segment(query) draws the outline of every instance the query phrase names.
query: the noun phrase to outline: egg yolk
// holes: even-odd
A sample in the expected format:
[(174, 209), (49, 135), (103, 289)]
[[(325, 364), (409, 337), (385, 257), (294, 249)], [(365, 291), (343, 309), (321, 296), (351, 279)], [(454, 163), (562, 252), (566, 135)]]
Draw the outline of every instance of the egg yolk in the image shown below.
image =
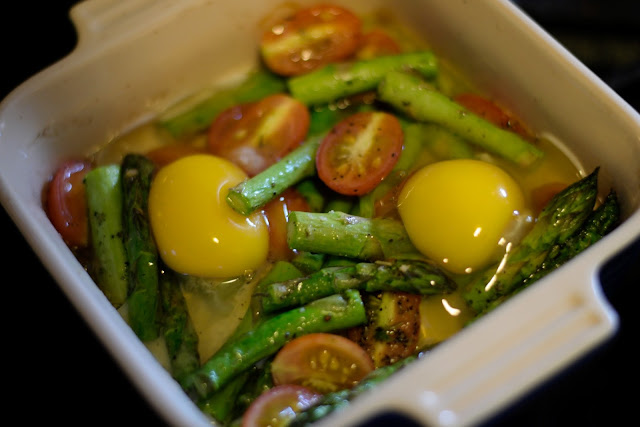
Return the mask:
[(510, 175), (497, 166), (479, 160), (461, 159), (444, 161), (427, 165), (411, 176), (404, 186), (398, 198), (398, 211), (413, 244), (422, 253), (453, 273), (470, 273), (494, 260), (504, 248), (503, 234), (524, 207), (524, 196), (519, 186)]
[(246, 174), (238, 167), (229, 161), (215, 156), (203, 154), (184, 157), (160, 169), (152, 182), (149, 197), (149, 213), (152, 230), (161, 257), (168, 266), (179, 273), (216, 278), (227, 278), (242, 275), (257, 268), (266, 260), (269, 243), (267, 223), (261, 213), (244, 216), (234, 211), (225, 201), (228, 189), (247, 178)]

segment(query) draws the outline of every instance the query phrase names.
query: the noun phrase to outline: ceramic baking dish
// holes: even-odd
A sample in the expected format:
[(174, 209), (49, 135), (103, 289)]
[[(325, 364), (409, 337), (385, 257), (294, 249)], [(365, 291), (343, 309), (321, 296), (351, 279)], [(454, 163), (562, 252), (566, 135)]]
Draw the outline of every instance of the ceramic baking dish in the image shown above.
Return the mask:
[[(510, 2), (497, 0), (397, 0), (337, 1), (359, 12), (387, 8), (429, 40), (438, 54), (451, 60), (480, 87), (497, 98), (532, 127), (563, 142), (582, 171), (601, 166), (600, 186), (615, 188), (621, 201), (623, 222), (616, 230), (572, 261), (433, 350), (430, 355), (400, 372), (376, 391), (357, 400), (349, 410), (323, 421), (328, 425), (350, 425), (386, 410), (398, 411), (430, 426), (459, 426), (479, 423), (601, 344), (617, 330), (618, 318), (603, 296), (598, 276), (600, 267), (640, 235), (640, 116), (627, 104)], [(41, 188), (59, 162), (71, 156), (91, 154), (103, 143), (161, 111), (188, 94), (243, 73), (255, 64), (256, 23), (281, 2), (240, 0), (88, 0), (70, 10), (80, 41), (72, 54), (22, 84), (0, 104), (0, 196), (2, 204), (63, 291), (142, 394), (167, 422), (174, 425), (205, 426), (211, 425), (124, 322), (71, 253), (48, 220), (41, 204)]]

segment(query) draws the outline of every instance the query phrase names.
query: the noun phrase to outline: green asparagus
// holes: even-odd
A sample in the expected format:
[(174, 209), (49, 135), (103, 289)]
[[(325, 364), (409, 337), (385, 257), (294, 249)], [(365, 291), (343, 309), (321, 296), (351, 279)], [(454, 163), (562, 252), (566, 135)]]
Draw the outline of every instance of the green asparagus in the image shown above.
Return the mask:
[(477, 313), (485, 312), (488, 306), (495, 300), (512, 293), (522, 284), (524, 280), (538, 269), (543, 263), (550, 249), (556, 244), (562, 244), (575, 232), (579, 229), (592, 212), (597, 194), (597, 181), (598, 167), (590, 175), (576, 182), (554, 196), (541, 212), (534, 226), (514, 249), (506, 255), (506, 262), (491, 266), (470, 283), (463, 296), (468, 304)]
[(416, 132), (415, 138), (420, 138), (425, 148), (438, 160), (443, 160), (469, 158), (473, 158), (474, 154), (473, 149), (465, 140), (441, 126), (431, 123), (421, 123), (414, 126), (406, 132)]
[(544, 153), (534, 145), (521, 138), (518, 134), (501, 128), (472, 113), (437, 90), (429, 83), (417, 76), (406, 72), (392, 71), (385, 75), (378, 87), (378, 92), (381, 100), (386, 102), (418, 121), (435, 123), (457, 134), (472, 143), (492, 153), (514, 162), (519, 166), (528, 167), (543, 157)]
[(271, 166), (253, 177), (240, 183), (229, 190), (226, 200), (234, 210), (244, 215), (248, 215), (272, 200), (288, 188), (306, 178), (315, 175), (315, 154), (321, 141), (320, 137), (312, 138)]
[(326, 259), (326, 254), (318, 253), (313, 253), (305, 251), (298, 251), (291, 260), (291, 263), (304, 273), (307, 274), (320, 270), (322, 267)]
[(267, 71), (259, 70), (251, 74), (237, 87), (218, 91), (199, 102), (194, 102), (190, 100), (181, 103), (170, 109), (159, 118), (159, 126), (167, 130), (175, 138), (193, 134), (206, 129), (217, 115), (224, 110), (237, 104), (256, 101), (269, 95), (286, 91), (286, 86), (283, 79)]
[(392, 70), (404, 70), (409, 69), (418, 71), (422, 75), (430, 79), (437, 75), (438, 68), (437, 59), (432, 52), (426, 51), (383, 56), (351, 63), (331, 64), (320, 69), (303, 75), (290, 78), (287, 83), (292, 96), (308, 105), (326, 104), (348, 96), (376, 89), (378, 84), (386, 74)]
[(154, 163), (143, 155), (135, 154), (127, 154), (123, 159), (120, 170), (120, 178), (122, 187), (123, 205), (123, 237), (128, 266), (128, 283), (129, 295), (127, 300), (130, 326), (142, 341), (149, 341), (158, 337), (158, 328), (157, 317), (159, 296), (158, 291), (158, 254), (150, 227), (148, 215), (148, 196), (155, 167)]
[(235, 414), (234, 409), (237, 399), (245, 386), (251, 375), (251, 371), (246, 371), (239, 374), (234, 378), (229, 381), (230, 382), (216, 392), (208, 399), (198, 402), (198, 406), (200, 410), (214, 419), (223, 425), (227, 425), (232, 421)]
[(160, 329), (166, 343), (172, 376), (179, 381), (197, 368), (200, 364), (198, 349), (198, 337), (190, 317), (180, 283), (174, 271), (163, 267), (159, 279), (159, 288), (162, 311), (161, 325)]
[(407, 255), (420, 255), (411, 242), (402, 223), (396, 220), (383, 218), (367, 218), (351, 215), (336, 211), (325, 213), (314, 213), (298, 211), (291, 211), (289, 215), (287, 226), (287, 240), (290, 248), (317, 253), (355, 258), (365, 260), (380, 260), (401, 257)]
[(119, 308), (126, 300), (128, 295), (127, 264), (126, 253), (122, 236), (123, 231), (122, 216), (122, 191), (120, 177), (120, 167), (116, 165), (108, 165), (93, 169), (84, 178), (88, 209), (90, 234), (93, 246), (95, 257), (92, 273), (96, 278), (97, 284), (114, 307)]
[(319, 212), (323, 211), (325, 203), (325, 187), (323, 183), (321, 183), (317, 177), (314, 176), (304, 179), (294, 186), (295, 188), (307, 202), (311, 212)]
[(548, 252), (545, 259), (535, 272), (523, 280), (521, 284), (512, 292), (501, 296), (487, 305), (483, 312), (477, 313), (476, 318), (489, 312), (532, 284), (553, 271), (599, 240), (615, 228), (619, 221), (619, 206), (615, 192), (611, 191), (608, 195), (603, 204), (598, 207), (584, 223), (581, 228), (563, 243), (554, 245)]
[(326, 332), (343, 329), (363, 324), (366, 320), (362, 299), (358, 291), (350, 289), (341, 294), (337, 294), (317, 300), (305, 306), (281, 313), (260, 323), (256, 328), (234, 340), (228, 342), (197, 370), (186, 378), (181, 384), (184, 389), (195, 402), (207, 398), (223, 387), (238, 374), (245, 371), (260, 360), (275, 353), (285, 344), (297, 336), (317, 332)]
[(456, 284), (434, 264), (423, 260), (411, 259), (413, 260), (394, 260), (386, 262), (366, 263), (358, 263), (350, 266), (332, 267), (326, 267), (308, 276), (275, 283), (267, 286), (262, 296), (262, 305), (265, 312), (269, 313), (289, 307), (302, 305), (322, 297), (342, 292), (347, 289), (357, 289), (368, 292), (388, 291), (392, 290), (422, 295), (430, 295), (442, 293), (449, 293), (456, 289)]
[(563, 243), (555, 244), (549, 251), (541, 266), (530, 276), (524, 280), (526, 286), (545, 276), (550, 272), (556, 269), (599, 240), (611, 231), (618, 225), (620, 218), (619, 206), (616, 193), (614, 191), (610, 191), (603, 203), (595, 209), (579, 230)]
[(296, 427), (305, 426), (319, 420), (333, 412), (345, 409), (354, 399), (375, 388), (392, 375), (415, 360), (418, 356), (412, 356), (406, 358), (391, 365), (378, 368), (370, 373), (355, 386), (352, 388), (326, 394), (318, 403), (306, 409), (295, 414), (295, 416), (287, 425), (287, 427)]
[(236, 399), (233, 405), (233, 411), (232, 416), (236, 418), (241, 417), (253, 401), (263, 393), (274, 386), (271, 368), (271, 363), (274, 358), (268, 358), (261, 361), (252, 367), (249, 372), (249, 378), (244, 385)]

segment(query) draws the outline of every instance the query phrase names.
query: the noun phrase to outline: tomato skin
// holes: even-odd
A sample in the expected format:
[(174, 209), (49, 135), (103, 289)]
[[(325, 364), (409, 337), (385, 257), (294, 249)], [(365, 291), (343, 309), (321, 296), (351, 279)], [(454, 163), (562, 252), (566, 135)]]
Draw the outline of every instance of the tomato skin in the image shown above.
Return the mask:
[(516, 118), (510, 115), (497, 105), (483, 96), (471, 93), (465, 93), (455, 96), (454, 100), (472, 112), (501, 128), (512, 131), (527, 139), (531, 138), (530, 134)]
[(46, 196), (46, 210), (48, 217), (67, 245), (71, 247), (86, 247), (88, 243), (88, 219), (86, 198), (83, 180), (85, 175), (91, 170), (92, 166), (90, 162), (83, 160), (69, 160), (61, 165), (56, 171), (47, 189)]
[(343, 336), (327, 333), (313, 333), (298, 337), (287, 343), (276, 355), (272, 363), (272, 376), (275, 385), (290, 384), (296, 384), (304, 386), (322, 393), (332, 392), (353, 387), (365, 376), (374, 369), (373, 361), (367, 352), (353, 341)]
[(210, 127), (208, 135), (208, 148), (211, 153), (227, 159), (238, 165), (250, 176), (254, 176), (279, 160), (302, 143), (306, 137), (310, 123), (310, 115), (304, 104), (290, 96), (283, 94), (274, 94), (255, 102), (242, 104), (234, 106), (220, 113), (213, 122)]
[(391, 171), (397, 162), (402, 150), (404, 136), (400, 123), (396, 117), (387, 113), (375, 111), (357, 113), (336, 124), (319, 146), (316, 156), (316, 166), (319, 177), (328, 187), (339, 193), (350, 196), (366, 194), (378, 185), (383, 178)]
[(242, 420), (242, 427), (281, 426), (285, 426), (294, 415), (292, 412), (299, 412), (310, 407), (319, 401), (322, 397), (322, 395), (304, 387), (296, 385), (280, 385), (272, 388), (263, 393), (255, 400), (252, 403), (244, 414)]
[(185, 144), (168, 144), (149, 151), (145, 155), (155, 163), (158, 168), (165, 166), (182, 157), (189, 155), (206, 153), (207, 149)]
[(362, 35), (360, 44), (355, 55), (356, 59), (363, 60), (388, 55), (398, 54), (402, 51), (401, 47), (388, 33), (381, 29), (374, 29)]
[(354, 13), (336, 5), (320, 4), (298, 10), (292, 17), (281, 21), (263, 33), (260, 49), (262, 57), (267, 67), (275, 73), (286, 76), (293, 76), (307, 73), (330, 63), (346, 59), (352, 55), (358, 47), (361, 34), (362, 21)]
[(289, 248), (287, 241), (287, 227), (288, 215), (290, 211), (300, 211), (309, 212), (310, 208), (308, 202), (298, 191), (293, 188), (289, 188), (282, 193), (279, 197), (269, 202), (264, 208), (264, 212), (267, 218), (269, 226), (270, 247), (269, 252), (268, 259), (272, 261), (286, 260), (287, 261), (292, 259), (296, 252), (295, 250)]

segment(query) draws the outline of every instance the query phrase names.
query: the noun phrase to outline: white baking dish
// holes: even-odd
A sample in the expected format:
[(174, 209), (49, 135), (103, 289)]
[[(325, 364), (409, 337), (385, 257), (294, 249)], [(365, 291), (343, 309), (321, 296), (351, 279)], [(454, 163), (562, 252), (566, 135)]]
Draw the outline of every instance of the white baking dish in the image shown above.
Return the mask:
[[(339, 1), (360, 12), (386, 6), (433, 44), (437, 53), (452, 60), (481, 87), (495, 96), (537, 130), (548, 133), (564, 142), (587, 172), (601, 165), (600, 183), (603, 188), (615, 187), (622, 203), (624, 223), (595, 246), (434, 350), (429, 356), (403, 370), (375, 392), (355, 402), (349, 410), (325, 421), (327, 425), (344, 425), (360, 421), (378, 411), (399, 410), (432, 427), (477, 424), (606, 340), (616, 331), (618, 319), (602, 295), (597, 273), (603, 264), (640, 235), (640, 118), (636, 112), (508, 1), (491, 0), (405, 1)], [(172, 425), (211, 425), (122, 320), (71, 253), (47, 219), (41, 205), (41, 187), (63, 158), (94, 152), (97, 146), (196, 90), (249, 69), (255, 62), (256, 23), (279, 1), (167, 0), (90, 0), (79, 4), (71, 11), (80, 41), (71, 55), (27, 81), (0, 104), (0, 196), (3, 205), (58, 284), (150, 404)]]

